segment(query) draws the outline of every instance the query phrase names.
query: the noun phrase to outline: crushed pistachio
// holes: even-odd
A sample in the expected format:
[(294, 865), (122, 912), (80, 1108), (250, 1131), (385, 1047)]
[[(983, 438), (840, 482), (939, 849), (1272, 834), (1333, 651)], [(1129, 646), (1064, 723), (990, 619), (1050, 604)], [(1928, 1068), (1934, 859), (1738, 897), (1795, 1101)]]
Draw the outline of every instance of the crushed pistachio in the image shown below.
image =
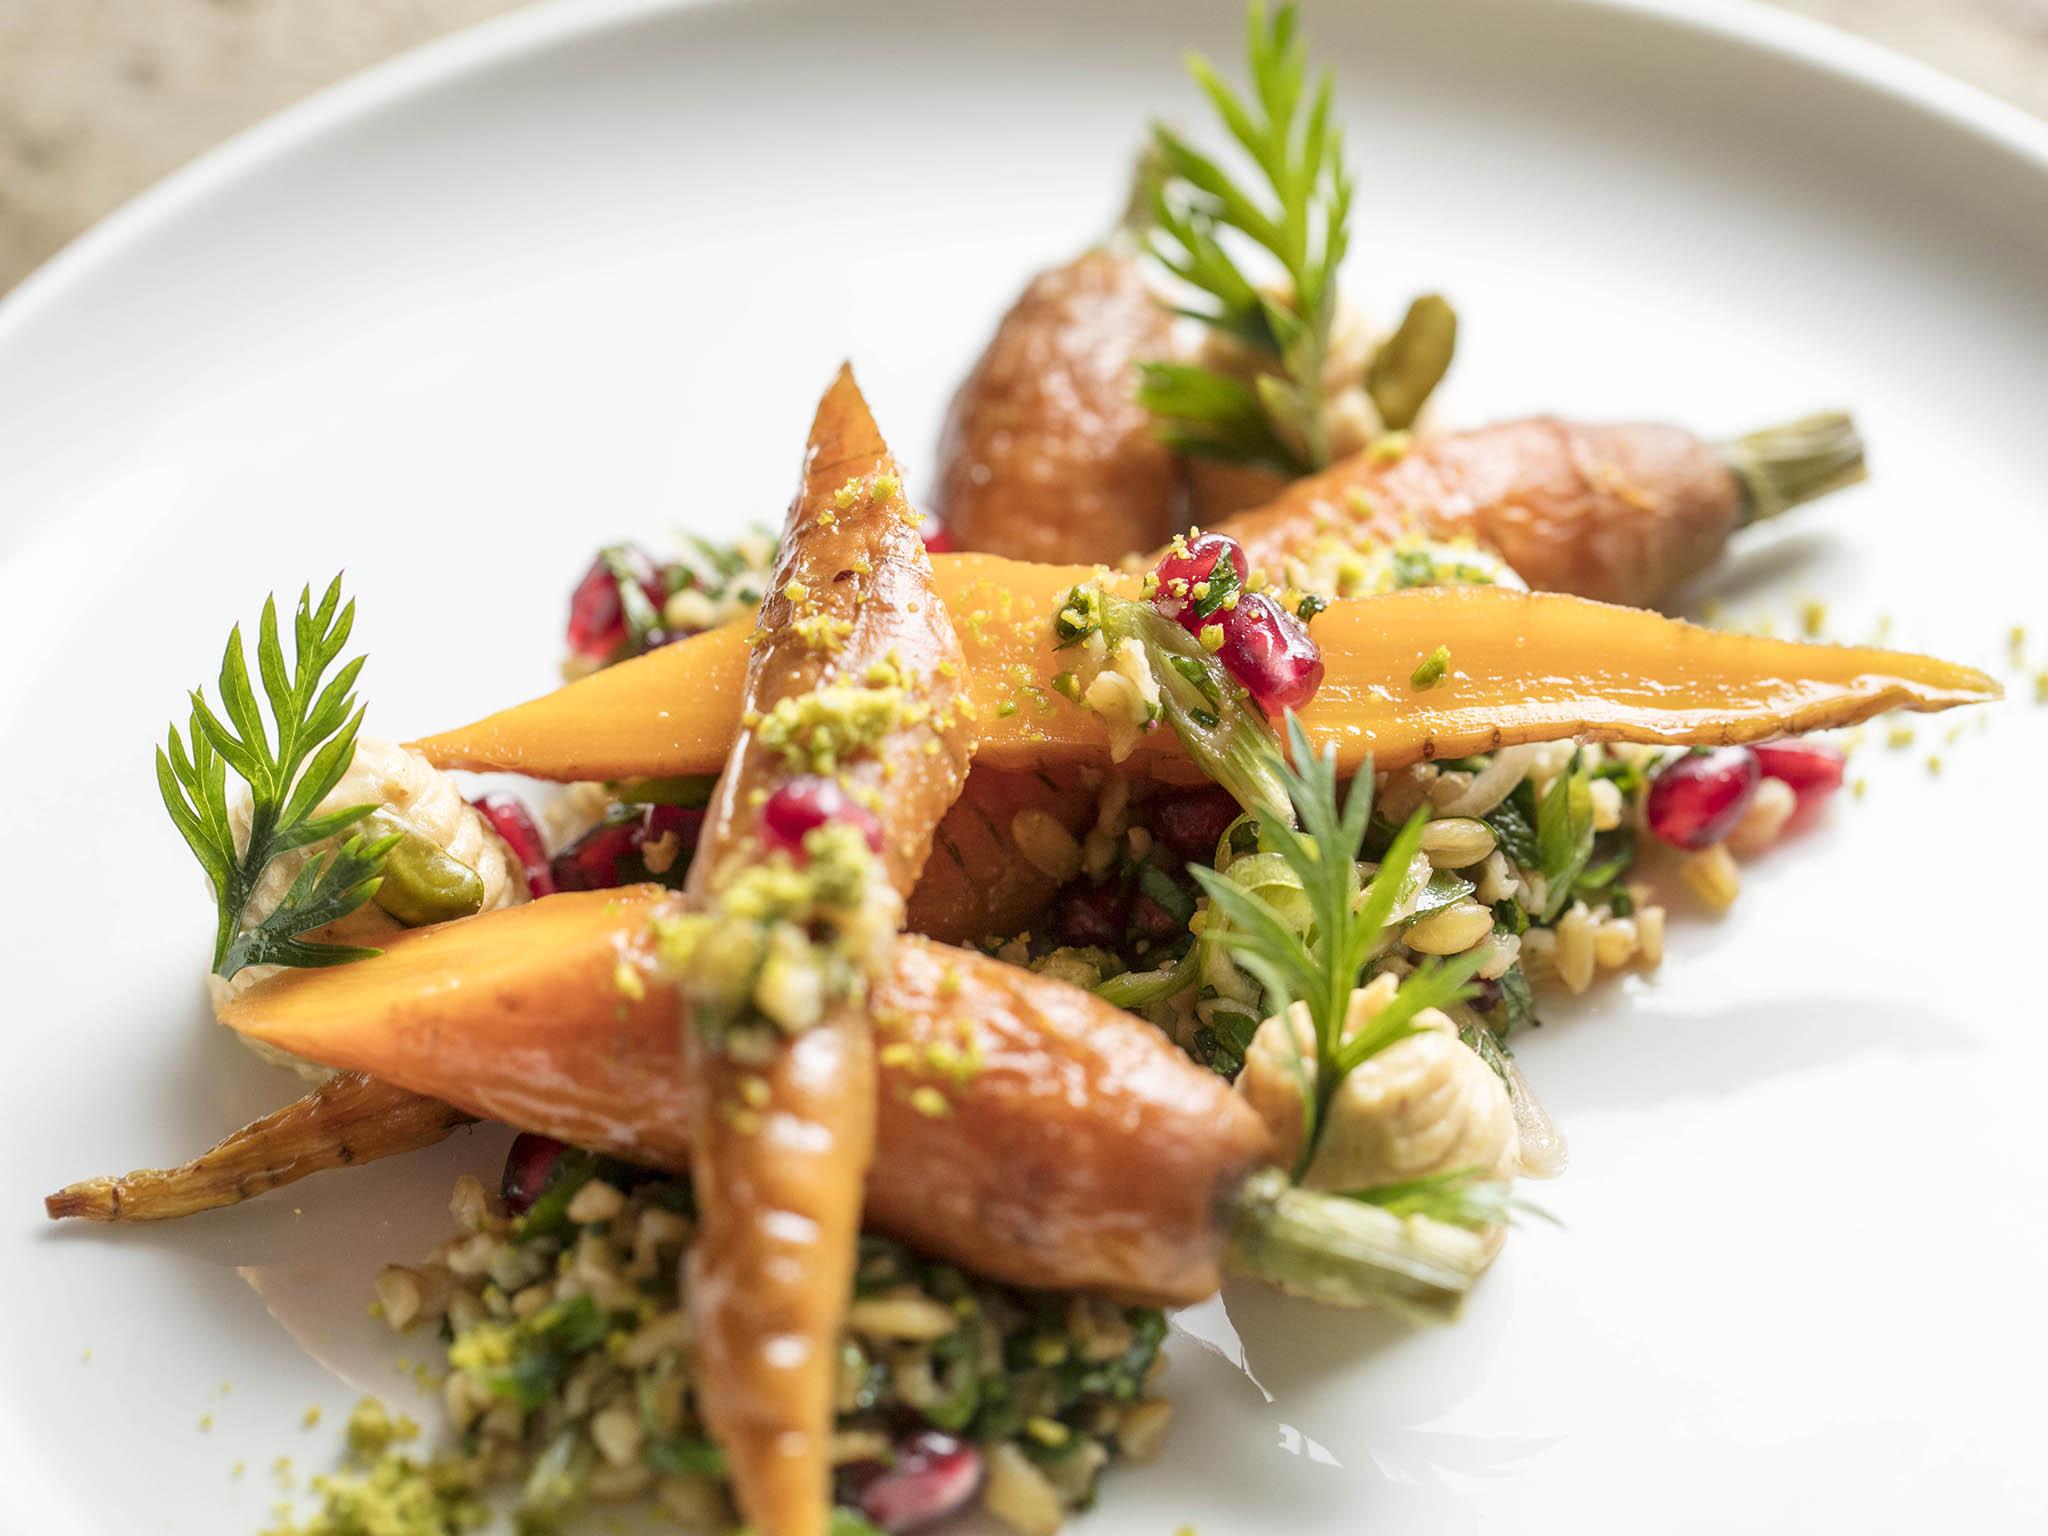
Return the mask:
[(613, 975), (614, 986), (618, 993), (633, 1001), (641, 1001), (647, 996), (644, 980), (637, 966), (627, 959), (621, 958), (615, 967)]
[(1414, 670), (1410, 679), (1414, 689), (1423, 690), (1433, 688), (1445, 679), (1449, 671), (1452, 656), (1447, 645), (1439, 644)]
[[(723, 887), (711, 912), (667, 916), (657, 921), (656, 934), (664, 971), (679, 980), (696, 1007), (698, 1023), (718, 1039), (756, 1017), (792, 1033), (817, 1024), (831, 1000), (857, 996), (880, 948), (895, 928), (895, 904), (872, 894), (884, 888), (862, 831), (836, 821), (806, 833), (802, 865), (780, 853), (740, 869)], [(822, 940), (812, 935), (821, 927), (830, 935)]]
[(928, 1118), (945, 1118), (951, 1115), (953, 1107), (940, 1090), (930, 1085), (922, 1085), (912, 1090), (909, 1099), (910, 1107), (919, 1114)]
[(410, 1441), (418, 1436), (418, 1425), (406, 1415), (393, 1417), (377, 1398), (364, 1398), (352, 1409), (347, 1425), (347, 1442), (352, 1453), (366, 1460), (379, 1456), (394, 1444)]
[(1824, 632), (1828, 614), (1827, 604), (1818, 600), (1809, 600), (1803, 603), (1800, 611), (1802, 632), (1808, 638), (1817, 638)]
[(1916, 732), (1911, 725), (1902, 723), (1891, 726), (1886, 733), (1886, 745), (1890, 748), (1896, 750), (1911, 746), (1916, 739)]
[(902, 718), (906, 707), (904, 690), (897, 685), (859, 687), (836, 683), (779, 701), (755, 726), (756, 740), (780, 754), (793, 769), (819, 774), (835, 773), (843, 763), (874, 747)]

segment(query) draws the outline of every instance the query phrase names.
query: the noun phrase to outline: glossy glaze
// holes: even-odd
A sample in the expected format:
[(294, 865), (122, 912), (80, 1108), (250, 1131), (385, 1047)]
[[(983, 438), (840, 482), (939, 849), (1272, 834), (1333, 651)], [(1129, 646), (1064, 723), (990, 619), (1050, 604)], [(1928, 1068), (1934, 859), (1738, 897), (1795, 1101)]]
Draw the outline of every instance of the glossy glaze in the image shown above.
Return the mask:
[[(858, 1000), (833, 1005), (820, 1023), (778, 1041), (770, 1061), (738, 1060), (686, 1019), (682, 1047), (687, 1074), (701, 1086), (691, 1138), (699, 1227), (688, 1261), (693, 1374), (707, 1427), (728, 1458), (738, 1507), (761, 1536), (820, 1536), (830, 1510), (829, 1449), (838, 1372), (838, 1346), (853, 1267), (875, 1119), (874, 1048), (866, 1011)], [(842, 766), (838, 785), (882, 817), (877, 879), (867, 898), (895, 929), (940, 817), (958, 794), (972, 748), (969, 722), (956, 706), (963, 683), (960, 645), (933, 589), (930, 564), (902, 477), (848, 368), (842, 368), (821, 400), (750, 652), (742, 709), (747, 720), (825, 685), (862, 686), (874, 666), (894, 667), (910, 703), (880, 741)], [(726, 758), (685, 895), (694, 907), (712, 906), (725, 882), (769, 855), (761, 808), (802, 770), (746, 728)]]
[(1012, 832), (1019, 814), (1035, 811), (1051, 816), (1079, 841), (1096, 816), (1098, 786), (1085, 782), (1083, 770), (1069, 765), (1014, 771), (978, 765), (971, 770), (961, 795), (938, 827), (933, 853), (907, 903), (906, 928), (950, 943), (977, 944), (991, 937), (1015, 934), (1039, 919), (1060, 884), (1060, 878), (1034, 865), (1019, 849)]
[(1365, 452), (1293, 484), (1266, 505), (1222, 520), (1216, 528), (1240, 539), (1255, 567), (1277, 573), (1286, 561), (1332, 535), (1352, 545), (1382, 544), (1417, 528), (1441, 538), (1465, 536), (1498, 553), (1534, 588), (1626, 604), (1653, 605), (1714, 561), (1741, 517), (1737, 482), (1710, 447), (1680, 428), (1648, 424), (1592, 425), (1540, 417), (1423, 439), (1392, 463)]
[[(1891, 709), (1930, 711), (1997, 697), (1999, 685), (1977, 670), (1910, 653), (1809, 644), (1710, 630), (1651, 613), (1556, 594), (1472, 588), (1414, 590), (1334, 603), (1310, 625), (1326, 661), (1325, 681), (1303, 717), (1313, 739), (1334, 744), (1347, 767), (1373, 754), (1380, 768), (1569, 736), (1676, 744), (1744, 742), (1850, 724)], [(744, 637), (730, 629), (694, 638), (417, 746), (441, 766), (508, 770), (561, 779), (715, 772), (739, 720), (734, 673), (744, 649)], [(1107, 737), (1097, 718), (1065, 703), (1050, 685), (1072, 656), (1052, 649), (1050, 618), (1063, 592), (1091, 571), (960, 554), (935, 559), (938, 591), (958, 620), (982, 733), (975, 762), (1009, 770), (1107, 760)], [(1168, 733), (1159, 730), (1141, 744), (1135, 763), (1158, 777), (1186, 779), (1194, 772)], [(1423, 693), (1410, 684), (1415, 666), (1441, 643), (1452, 652), (1447, 679)]]
[(1036, 277), (1001, 321), (995, 336), (950, 404), (942, 437), (933, 507), (959, 548), (1041, 561), (1108, 561), (1161, 542), (1172, 532), (1181, 501), (1178, 469), (1147, 412), (1136, 404), (1137, 362), (1169, 355), (1173, 316), (1153, 297), (1138, 259), (1100, 247)]
[[(912, 1051), (884, 1054), (876, 1074), (877, 1152), (868, 1174), (867, 1213), (872, 1225), (993, 1278), (1028, 1286), (1103, 1290), (1173, 1304), (1192, 1303), (1216, 1289), (1222, 1240), (1215, 1207), (1267, 1153), (1265, 1129), (1219, 1078), (1188, 1060), (1155, 1028), (1068, 984), (913, 936), (902, 938), (871, 999), (880, 1034)], [(566, 895), (395, 938), (380, 957), (332, 970), (285, 972), (233, 1001), (227, 1022), (247, 1034), (346, 1070), (361, 1071), (487, 1117), (669, 1170), (686, 1168), (698, 1087), (684, 1067), (674, 994), (658, 985), (620, 991), (621, 962), (643, 979), (653, 972), (645, 937), (653, 917), (682, 899), (653, 885)], [(980, 1053), (981, 1068), (955, 1079), (921, 1064), (934, 1044)], [(920, 1086), (940, 1087), (949, 1112), (921, 1114), (910, 1098)]]

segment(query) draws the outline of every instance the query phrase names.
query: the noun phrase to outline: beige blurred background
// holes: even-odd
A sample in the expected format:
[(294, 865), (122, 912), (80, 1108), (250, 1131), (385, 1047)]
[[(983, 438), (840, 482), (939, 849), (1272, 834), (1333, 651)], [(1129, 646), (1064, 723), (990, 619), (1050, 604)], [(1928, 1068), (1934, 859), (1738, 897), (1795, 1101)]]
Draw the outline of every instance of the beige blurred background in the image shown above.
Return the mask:
[[(526, 0), (0, 0), (0, 292), (8, 288), (98, 218), (175, 167), (247, 125), (338, 79), (409, 47), (513, 7)], [(1892, 45), (2048, 117), (2048, 0), (1777, 0), (1783, 4)]]

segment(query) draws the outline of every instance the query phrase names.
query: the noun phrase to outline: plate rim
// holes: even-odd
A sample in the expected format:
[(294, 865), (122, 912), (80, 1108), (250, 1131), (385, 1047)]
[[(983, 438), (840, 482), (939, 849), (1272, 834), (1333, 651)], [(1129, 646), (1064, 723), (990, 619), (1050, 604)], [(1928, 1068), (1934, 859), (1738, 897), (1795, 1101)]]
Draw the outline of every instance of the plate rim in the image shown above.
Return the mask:
[[(74, 237), (0, 298), (0, 364), (18, 337), (166, 223), (257, 169), (287, 158), (307, 143), (344, 132), (359, 120), (440, 88), (449, 81), (541, 54), (564, 43), (672, 13), (747, 3), (743, 0), (539, 0), (414, 47), (331, 84), (235, 133), (149, 185)], [(1735, 44), (1755, 54), (1792, 61), (1855, 85), (2021, 159), (2048, 183), (2048, 121), (1920, 60), (1822, 21), (1760, 0), (1542, 0), (1553, 11), (1603, 12)], [(751, 0), (763, 8), (777, 0)]]

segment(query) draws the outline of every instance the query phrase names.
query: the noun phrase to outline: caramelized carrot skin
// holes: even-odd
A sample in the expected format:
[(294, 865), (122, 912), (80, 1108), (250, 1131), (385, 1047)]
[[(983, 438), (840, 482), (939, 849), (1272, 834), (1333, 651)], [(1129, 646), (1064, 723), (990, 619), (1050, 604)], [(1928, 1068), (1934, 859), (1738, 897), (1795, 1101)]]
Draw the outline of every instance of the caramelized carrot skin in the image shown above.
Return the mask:
[(435, 1144), (472, 1118), (450, 1106), (353, 1072), (329, 1079), (298, 1100), (241, 1128), (196, 1158), (174, 1169), (141, 1170), (118, 1178), (98, 1178), (71, 1185), (45, 1199), (46, 1213), (54, 1220), (77, 1217), (93, 1221), (165, 1221), (229, 1206), (322, 1171), (356, 1165)]
[[(1160, 1032), (1071, 985), (906, 935), (870, 999), (883, 1048), (876, 1080), (877, 1152), (868, 1173), (867, 1212), (872, 1225), (994, 1279), (1034, 1287), (1095, 1290), (1176, 1306), (1203, 1299), (1219, 1284), (1222, 1240), (1213, 1207), (1270, 1153), (1264, 1126), (1221, 1079), (1188, 1061)], [(393, 936), (379, 957), (332, 969), (283, 972), (233, 1000), (224, 1017), (237, 1030), (344, 1070), (361, 1071), (473, 1113), (673, 1171), (689, 1166), (688, 1124), (699, 1089), (683, 1068), (676, 995), (658, 984), (619, 986), (620, 966), (649, 975), (648, 926), (678, 898), (652, 885), (547, 897), (527, 905)], [(979, 1052), (981, 1067), (956, 1078), (932, 1067), (932, 1047)], [(922, 1113), (912, 1097), (928, 1086), (943, 1096), (945, 1113)]]
[[(1325, 682), (1302, 720), (1317, 744), (1334, 743), (1347, 769), (1372, 754), (1381, 769), (1523, 742), (1569, 737), (1688, 745), (1751, 740), (1857, 723), (1887, 709), (1930, 711), (1999, 697), (1999, 684), (1974, 669), (1906, 653), (1801, 643), (1708, 630), (1659, 615), (1555, 594), (1456, 587), (1413, 590), (1333, 603), (1310, 626), (1326, 662)], [(669, 646), (468, 727), (416, 744), (438, 766), (508, 770), (561, 779), (714, 772), (739, 725), (717, 670), (735, 666), (741, 649), (728, 630)], [(962, 554), (934, 559), (938, 593), (958, 619), (981, 736), (975, 763), (1015, 772), (1109, 761), (1100, 719), (1064, 701), (1052, 686), (1072, 655), (1052, 649), (1051, 618), (1064, 592), (1093, 571)], [(1185, 781), (1196, 771), (1163, 729), (1142, 742), (1129, 771)], [(1453, 653), (1447, 679), (1426, 692), (1411, 686), (1414, 668), (1441, 643)], [(1118, 577), (1111, 584), (1135, 593), (1136, 577)]]
[[(839, 1368), (838, 1354), (875, 1131), (874, 1048), (861, 999), (838, 1001), (819, 1022), (775, 1043), (768, 1061), (738, 1060), (687, 1018), (682, 1039), (685, 1074), (702, 1086), (692, 1137), (692, 1178), (700, 1213), (686, 1299), (694, 1336), (692, 1368), (708, 1428), (729, 1458), (737, 1503), (760, 1536), (818, 1536), (830, 1511), (828, 1447)], [(867, 687), (877, 666), (897, 677), (904, 704), (880, 741), (836, 769), (841, 786), (874, 806), (883, 832), (880, 866), (865, 899), (886, 934), (899, 926), (902, 899), (925, 862), (936, 823), (958, 793), (971, 751), (959, 641), (934, 593), (928, 556), (902, 477), (849, 370), (843, 367), (820, 401), (775, 572), (751, 644), (742, 720), (750, 721), (823, 686)], [(710, 907), (726, 882), (767, 855), (759, 830), (763, 806), (780, 787), (812, 772), (744, 728), (725, 763), (689, 877), (689, 900)]]
[(948, 1098), (946, 1115), (927, 1114), (901, 1085), (886, 1082), (878, 1105), (881, 1154), (871, 1177), (870, 1210), (878, 1224), (923, 1248), (952, 1250), (962, 1232), (976, 1233), (967, 1263), (979, 1272), (1021, 1284), (1099, 1289), (1137, 1300), (1186, 1305), (1221, 1284), (1218, 1208), (1237, 1183), (1270, 1156), (1267, 1132), (1223, 1080), (1189, 1062), (1162, 1034), (1080, 989), (967, 952), (906, 938), (876, 1016), (883, 1040), (893, 1039), (892, 1018), (914, 1039), (964, 1033), (981, 1065), (957, 1088), (940, 1075), (924, 1073)]
[(941, 441), (934, 509), (960, 547), (1022, 559), (1068, 562), (1108, 561), (1164, 541), (1174, 529), (1181, 499), (1174, 455), (1156, 438), (1152, 419), (1135, 401), (1138, 362), (1170, 355), (1172, 316), (1150, 293), (1138, 260), (1098, 248), (1036, 277), (1009, 312), (950, 406)]
[(969, 774), (961, 794), (938, 828), (933, 853), (907, 903), (905, 928), (946, 943), (976, 944), (990, 937), (1012, 935), (1037, 922), (1060, 885), (1059, 880), (1031, 863), (1019, 849), (1011, 831), (1019, 814), (1036, 811), (1052, 817), (1079, 841), (1092, 824), (1096, 811), (1098, 775), (1067, 766), (1017, 772), (977, 765)]
[[(820, 403), (809, 439), (803, 475), (759, 622), (740, 652), (748, 657), (746, 687), (729, 696), (735, 730), (721, 746), (733, 749), (710, 808), (689, 888), (701, 898), (713, 889), (733, 860), (758, 856), (753, 836), (761, 799), (794, 773), (782, 755), (736, 727), (749, 708), (766, 714), (778, 701), (835, 683), (861, 684), (872, 664), (890, 661), (914, 679), (914, 699), (926, 712), (897, 724), (875, 748), (843, 766), (837, 776), (845, 786), (877, 796), (885, 835), (883, 855), (890, 882), (902, 891), (913, 885), (931, 847), (931, 832), (959, 792), (973, 747), (972, 723), (956, 706), (966, 687), (960, 641), (935, 588), (917, 517), (902, 489), (902, 476), (849, 370), (842, 368)], [(856, 494), (842, 507), (839, 493), (880, 475), (893, 478), (895, 488), (880, 496)], [(694, 679), (679, 686), (673, 710), (694, 713), (701, 708)], [(728, 697), (709, 676), (713, 699), (722, 706)]]
[(550, 897), (489, 914), (489, 919), (454, 922), (396, 933), (375, 958), (323, 970), (286, 970), (226, 1004), (222, 1021), (260, 1040), (303, 1039), (310, 1059), (455, 1104), (477, 1117), (537, 1131), (657, 1168), (685, 1168), (697, 1094), (680, 1069), (680, 1009), (673, 989), (653, 982), (656, 960), (650, 924), (662, 889), (651, 885)]
[(1713, 563), (1742, 516), (1737, 480), (1708, 445), (1678, 427), (1648, 424), (1588, 425), (1541, 417), (1423, 439), (1392, 463), (1362, 453), (1295, 483), (1266, 505), (1225, 519), (1216, 528), (1241, 540), (1252, 566), (1277, 575), (1320, 541), (1333, 538), (1353, 546), (1388, 542), (1416, 528), (1441, 538), (1468, 537), (1499, 554), (1531, 587), (1635, 606), (1655, 605), (1685, 580)]

